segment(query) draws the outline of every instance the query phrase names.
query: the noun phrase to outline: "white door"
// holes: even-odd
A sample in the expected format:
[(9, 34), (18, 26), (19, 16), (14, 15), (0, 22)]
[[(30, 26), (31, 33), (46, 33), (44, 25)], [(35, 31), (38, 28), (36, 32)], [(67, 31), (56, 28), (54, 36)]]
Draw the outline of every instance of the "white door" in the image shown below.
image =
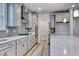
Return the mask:
[(49, 24), (48, 26), (48, 21), (40, 21), (39, 24), (39, 30), (38, 28), (39, 32), (39, 36), (40, 40), (48, 40), (48, 28)]

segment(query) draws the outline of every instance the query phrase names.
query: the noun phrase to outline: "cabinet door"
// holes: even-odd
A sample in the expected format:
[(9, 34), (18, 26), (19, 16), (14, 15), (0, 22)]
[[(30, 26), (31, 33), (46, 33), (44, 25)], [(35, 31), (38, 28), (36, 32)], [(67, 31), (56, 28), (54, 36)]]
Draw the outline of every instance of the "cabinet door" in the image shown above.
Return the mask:
[(24, 55), (26, 53), (28, 49), (27, 50), (28, 46), (28, 41), (26, 36), (24, 39), (24, 45), (23, 50), (24, 48), (23, 52), (24, 50)]
[(28, 35), (28, 51), (31, 47), (32, 49), (33, 41), (32, 35)]
[(15, 56), (15, 46), (8, 48), (4, 50), (0, 51), (0, 56)]
[(31, 40), (28, 40), (28, 50), (31, 49)]
[(19, 4), (15, 4), (15, 9), (14, 7), (15, 11), (14, 9), (15, 15), (15, 26), (16, 26), (20, 27), (21, 25), (21, 5)]
[(36, 39), (34, 34), (33, 36), (33, 44), (37, 43), (37, 37)]
[(0, 52), (0, 56), (7, 56), (7, 51), (4, 50)]
[(3, 51), (0, 51), (0, 56), (3, 56)]
[(56, 15), (56, 22), (63, 22), (63, 13), (59, 13), (57, 14)]
[(25, 40), (24, 43), (24, 52), (26, 53), (28, 49), (27, 48), (27, 43), (28, 45), (27, 40)]
[(54, 15), (50, 15), (50, 28), (55, 28), (55, 22)]
[(28, 23), (29, 21), (28, 26), (30, 28), (32, 28), (32, 14), (29, 10), (28, 15)]
[(22, 51), (23, 53), (22, 48), (22, 44), (18, 44), (17, 47), (17, 56), (22, 56)]
[(22, 43), (18, 44), (17, 47), (17, 56), (23, 56), (25, 53), (25, 45), (23, 41)]
[(7, 52), (7, 56), (15, 56), (16, 52), (15, 51), (15, 46), (11, 47), (10, 47)]
[(3, 54), (0, 54), (0, 56), (3, 56)]

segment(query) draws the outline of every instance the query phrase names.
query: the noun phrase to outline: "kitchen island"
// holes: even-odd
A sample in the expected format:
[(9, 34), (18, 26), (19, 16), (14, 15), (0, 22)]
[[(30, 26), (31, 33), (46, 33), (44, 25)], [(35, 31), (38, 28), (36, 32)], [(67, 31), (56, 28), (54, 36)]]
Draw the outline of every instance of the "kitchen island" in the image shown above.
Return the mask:
[(79, 56), (79, 37), (74, 36), (70, 36), (60, 35), (52, 35), (51, 33), (50, 38), (50, 56)]

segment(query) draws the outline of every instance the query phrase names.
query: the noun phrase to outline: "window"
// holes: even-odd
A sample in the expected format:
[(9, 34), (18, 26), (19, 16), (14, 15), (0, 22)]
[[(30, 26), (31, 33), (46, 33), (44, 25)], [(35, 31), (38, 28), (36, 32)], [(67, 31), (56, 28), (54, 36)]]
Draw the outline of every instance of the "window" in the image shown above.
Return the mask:
[(4, 18), (4, 6), (1, 2), (0, 4), (0, 30), (1, 30), (5, 29), (3, 28), (4, 26), (3, 22)]
[(79, 15), (79, 10), (74, 10), (74, 17), (78, 17)]
[(14, 14), (14, 4), (13, 3), (9, 3), (7, 4), (7, 8), (8, 20), (8, 26), (13, 27), (14, 27), (14, 17), (15, 19)]

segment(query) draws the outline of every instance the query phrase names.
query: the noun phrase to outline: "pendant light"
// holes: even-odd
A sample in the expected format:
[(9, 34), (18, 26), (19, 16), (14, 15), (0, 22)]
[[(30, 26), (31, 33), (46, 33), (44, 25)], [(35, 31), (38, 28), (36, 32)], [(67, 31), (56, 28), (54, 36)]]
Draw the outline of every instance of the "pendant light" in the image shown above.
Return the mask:
[(67, 21), (66, 16), (65, 18), (65, 14), (64, 12), (63, 22), (66, 23)]
[(63, 22), (66, 23), (67, 21), (67, 20), (64, 16)]

